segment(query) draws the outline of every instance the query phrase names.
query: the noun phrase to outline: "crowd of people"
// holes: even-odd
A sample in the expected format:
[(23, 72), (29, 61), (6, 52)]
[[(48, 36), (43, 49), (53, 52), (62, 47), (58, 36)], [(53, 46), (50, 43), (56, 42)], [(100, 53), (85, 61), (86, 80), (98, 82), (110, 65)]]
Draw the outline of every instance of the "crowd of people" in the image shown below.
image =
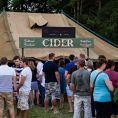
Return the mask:
[[(115, 91), (117, 91), (118, 83), (118, 72), (114, 71), (115, 67), (115, 62), (112, 60), (107, 60), (104, 55), (100, 55), (95, 64), (94, 65), (91, 59), (86, 59), (85, 55), (81, 54), (77, 58), (74, 54), (69, 55), (69, 59), (68, 61), (64, 58), (59, 59), (57, 63), (55, 60), (55, 53), (49, 53), (47, 61), (43, 62), (39, 61), (32, 61), (25, 58), (20, 58), (18, 55), (13, 58), (14, 65), (11, 67), (8, 66), (8, 60), (6, 57), (2, 57), (0, 61), (0, 118), (4, 117), (3, 116), (3, 110), (6, 103), (8, 111), (7, 116), (10, 118), (28, 118), (28, 111), (31, 106), (32, 108), (36, 105), (45, 107), (43, 112), (48, 113), (49, 109), (49, 105), (50, 105), (54, 114), (60, 113), (63, 108), (65, 97), (67, 97), (68, 105), (68, 113), (73, 113), (73, 118), (81, 118), (81, 111), (85, 112), (84, 113), (84, 118), (111, 118), (112, 114), (116, 118), (118, 118), (118, 100), (114, 101)], [(57, 101), (59, 101), (59, 109), (57, 106)], [(16, 115), (14, 110), (14, 106), (16, 106)]]

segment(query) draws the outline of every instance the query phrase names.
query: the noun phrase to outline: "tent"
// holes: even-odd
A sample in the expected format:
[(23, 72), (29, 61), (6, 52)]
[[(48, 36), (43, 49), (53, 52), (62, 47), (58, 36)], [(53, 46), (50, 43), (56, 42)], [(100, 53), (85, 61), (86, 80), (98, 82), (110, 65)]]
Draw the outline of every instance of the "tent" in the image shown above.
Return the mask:
[[(60, 14), (39, 13), (33, 13), (15, 12), (2, 12), (0, 16), (0, 57), (5, 56), (12, 60), (13, 56), (17, 55), (21, 56), (21, 50), (19, 47), (19, 37), (42, 37), (42, 27), (43, 25), (55, 27), (75, 27), (76, 29), (76, 37), (87, 38), (93, 38), (95, 47), (90, 49), (90, 58), (94, 59), (98, 58), (98, 55), (105, 55), (107, 58), (112, 59), (118, 59), (118, 48), (108, 43), (86, 29), (77, 23), (72, 20), (62, 13)], [(81, 53), (87, 54), (87, 50), (82, 48), (37, 48), (33, 49), (27, 48), (29, 49), (25, 49), (24, 54), (27, 57), (31, 57), (40, 58), (45, 57), (51, 52), (55, 53), (57, 57), (58, 56), (67, 56), (70, 54), (75, 54), (77, 57)], [(37, 27), (35, 29), (35, 25), (39, 27)]]

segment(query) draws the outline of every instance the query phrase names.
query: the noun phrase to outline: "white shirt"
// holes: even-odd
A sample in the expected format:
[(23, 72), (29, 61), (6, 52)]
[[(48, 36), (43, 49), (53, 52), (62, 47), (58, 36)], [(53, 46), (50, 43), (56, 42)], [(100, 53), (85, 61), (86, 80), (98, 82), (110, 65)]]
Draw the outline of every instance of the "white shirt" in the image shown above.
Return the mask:
[(38, 62), (37, 67), (37, 72), (39, 76), (42, 76), (42, 78), (38, 78), (39, 81), (41, 79), (42, 80), (41, 83), (42, 86), (45, 87), (45, 78), (44, 74), (42, 70), (43, 70), (43, 65), (45, 65), (41, 62)]
[(19, 91), (28, 92), (30, 92), (31, 88), (32, 74), (32, 72), (30, 68), (29, 67), (25, 67), (22, 71), (20, 76), (22, 76), (26, 77), (26, 79), (23, 85), (20, 89)]
[(13, 86), (12, 82), (13, 76), (16, 76), (16, 74), (13, 68), (12, 68), (7, 65), (1, 65), (0, 68), (0, 92), (12, 92), (13, 90)]
[(38, 62), (37, 66), (37, 70), (38, 74), (42, 69), (43, 67), (43, 63), (42, 62)]

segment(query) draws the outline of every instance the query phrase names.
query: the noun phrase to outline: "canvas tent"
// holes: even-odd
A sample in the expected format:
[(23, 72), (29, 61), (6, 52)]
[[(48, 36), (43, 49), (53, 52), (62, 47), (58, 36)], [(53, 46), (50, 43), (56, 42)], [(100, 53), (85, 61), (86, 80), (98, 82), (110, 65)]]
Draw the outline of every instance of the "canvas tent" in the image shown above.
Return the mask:
[[(91, 49), (90, 50), (90, 58), (96, 59), (97, 57), (98, 59), (98, 55), (102, 54), (106, 56), (107, 58), (112, 59), (118, 59), (118, 48), (115, 47), (109, 44), (93, 34), (88, 31), (70, 19), (63, 14), (56, 14), (36, 13), (31, 13), (11, 12), (5, 12), (0, 15), (0, 57), (5, 56), (6, 56), (10, 59), (11, 59), (16, 55), (20, 55), (21, 57), (21, 50), (19, 47), (19, 37), (42, 37), (42, 28), (30, 28), (35, 24), (37, 24), (39, 26), (48, 25), (46, 26), (59, 27), (75, 27), (76, 29), (76, 37), (87, 38), (92, 38), (94, 39), (95, 47)], [(54, 52), (56, 55), (57, 56), (67, 56), (70, 54), (74, 54), (77, 56), (81, 53), (87, 53), (86, 49), (74, 48), (73, 49), (69, 48), (39, 48), (35, 49), (25, 49), (25, 51), (24, 53), (26, 57), (32, 57), (41, 58), (47, 56), (50, 52)]]

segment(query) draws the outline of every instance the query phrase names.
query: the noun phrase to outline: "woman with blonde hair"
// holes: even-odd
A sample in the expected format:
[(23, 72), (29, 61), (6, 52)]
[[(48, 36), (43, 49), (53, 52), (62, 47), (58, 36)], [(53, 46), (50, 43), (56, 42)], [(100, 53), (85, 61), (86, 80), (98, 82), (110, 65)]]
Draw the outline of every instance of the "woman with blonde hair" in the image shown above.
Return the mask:
[(36, 92), (36, 104), (39, 105), (39, 92), (37, 79), (36, 74), (37, 74), (37, 70), (34, 62), (33, 61), (29, 61), (28, 64), (32, 71), (32, 77), (31, 90), (31, 100), (32, 106), (34, 106), (35, 94)]

